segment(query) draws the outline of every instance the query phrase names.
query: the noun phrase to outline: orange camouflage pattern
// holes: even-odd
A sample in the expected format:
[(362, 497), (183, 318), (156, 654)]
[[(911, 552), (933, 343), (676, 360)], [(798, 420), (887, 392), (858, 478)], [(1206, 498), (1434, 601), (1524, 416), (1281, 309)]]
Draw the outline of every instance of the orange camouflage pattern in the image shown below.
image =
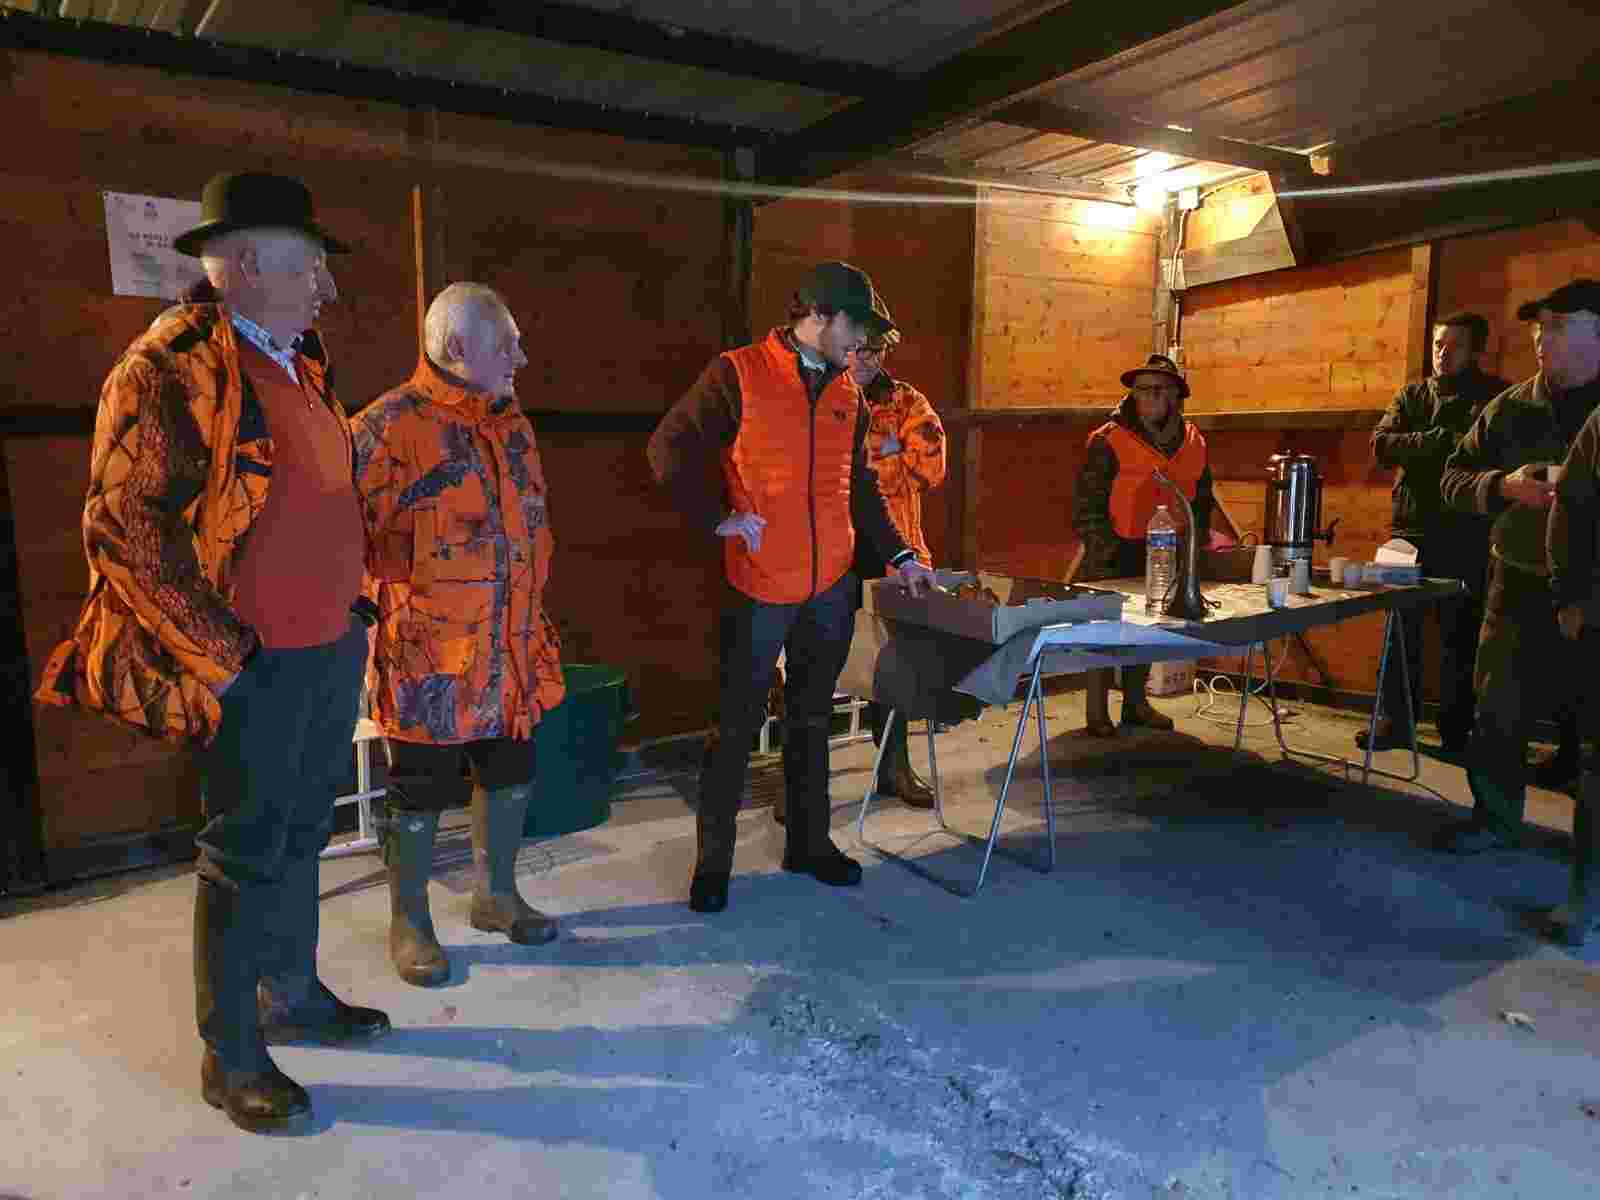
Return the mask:
[[(274, 450), (263, 413), (243, 380), (234, 328), (219, 304), (187, 305), (135, 339), (113, 368), (102, 387), (91, 453), (90, 483), (81, 526), (90, 572), (89, 593), (72, 636), (50, 655), (34, 698), (43, 704), (80, 706), (144, 733), (175, 742), (208, 744), (216, 734), (222, 708), (212, 689), (235, 676), (256, 644), (256, 634), (234, 614), (232, 577), (248, 534), (267, 500)], [(332, 391), (319, 338), (308, 332), (296, 364), (306, 382), (345, 423)]]
[(545, 480), (532, 426), (513, 398), (503, 401), (456, 384), (424, 358), (409, 382), (386, 393), (353, 418), (357, 487), (369, 536), (367, 592), (379, 609), (367, 684), (374, 718), (387, 737), (402, 741), (450, 745), (492, 738), (530, 739), (543, 714), (561, 702), (565, 693), (558, 634), (542, 608), (554, 545), (548, 518)]
[[(932, 559), (922, 524), (922, 493), (943, 484), (947, 469), (946, 438), (942, 423), (929, 400), (915, 388), (881, 373), (866, 388), (870, 419), (867, 441), (868, 462), (876, 471), (888, 512), (898, 532), (923, 564), (931, 567)], [(897, 453), (883, 453), (891, 437), (900, 444)]]

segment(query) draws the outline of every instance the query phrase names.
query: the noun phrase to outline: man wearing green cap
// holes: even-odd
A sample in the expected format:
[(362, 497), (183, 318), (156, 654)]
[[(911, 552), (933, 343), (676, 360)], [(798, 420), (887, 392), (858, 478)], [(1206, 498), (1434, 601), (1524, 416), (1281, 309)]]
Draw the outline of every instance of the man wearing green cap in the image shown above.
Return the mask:
[(697, 816), (697, 854), (688, 903), (697, 912), (718, 912), (726, 906), (750, 746), (765, 717), (765, 697), (780, 647), (786, 656), (784, 758), (787, 817), (783, 867), (837, 887), (859, 884), (862, 869), (830, 841), (828, 740), (834, 690), (853, 632), (856, 580), (851, 570), (857, 535), (870, 539), (882, 559), (913, 592), (921, 593), (933, 577), (896, 531), (864, 449), (869, 418), (860, 391), (848, 373), (851, 351), (896, 326), (866, 274), (842, 261), (819, 264), (793, 298), (789, 322), (758, 342), (718, 356), (659, 424), (649, 443), (651, 470), (692, 524), (722, 538), (726, 588), (720, 623), (720, 737), (701, 779)]
[(294, 178), (249, 173), (217, 176), (204, 188), (202, 224), (175, 240), (177, 250), (200, 257), (216, 296), (156, 323), (130, 346), (106, 379), (98, 410), (84, 525), (92, 586), (74, 636), (51, 655), (37, 696), (44, 703), (80, 705), (144, 733), (197, 748), (205, 784), (194, 931), (197, 1020), (203, 1042), (202, 1096), (244, 1130), (272, 1131), (303, 1123), (311, 1115), (308, 1094), (273, 1064), (268, 1042), (350, 1043), (389, 1031), (384, 1013), (343, 1003), (317, 977), (319, 855), (330, 835), (337, 766), (349, 756), (367, 648), (358, 608), (366, 538), (353, 481), (351, 434), (329, 382), (328, 357), (313, 326), (321, 307), (338, 295), (325, 258), (346, 248), (314, 222), (309, 192)]
[(1600, 403), (1600, 282), (1580, 278), (1518, 308), (1517, 318), (1531, 323), (1539, 372), (1490, 401), (1445, 463), (1441, 483), (1443, 500), (1455, 509), (1492, 516), (1490, 576), (1475, 667), (1478, 712), (1467, 750), (1467, 772), (1474, 803), (1472, 817), (1443, 831), (1438, 848), (1465, 855), (1518, 844), (1525, 797), (1525, 755), (1531, 721), (1565, 702), (1571, 652), (1563, 646), (1552, 597), (1547, 545), (1547, 526), (1563, 463), (1580, 428)]

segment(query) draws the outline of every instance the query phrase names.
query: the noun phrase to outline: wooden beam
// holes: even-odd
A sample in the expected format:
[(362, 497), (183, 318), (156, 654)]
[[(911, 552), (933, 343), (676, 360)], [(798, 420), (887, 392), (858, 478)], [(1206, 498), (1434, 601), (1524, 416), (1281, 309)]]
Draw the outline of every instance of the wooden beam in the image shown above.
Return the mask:
[(0, 50), (30, 51), (75, 57), (121, 66), (139, 66), (200, 78), (216, 78), (414, 108), (422, 107), (525, 124), (600, 133), (642, 141), (711, 148), (760, 144), (771, 138), (766, 130), (573, 100), (323, 58), (314, 54), (226, 43), (147, 29), (132, 35), (127, 27), (92, 20), (78, 21), (34, 16), (14, 8), (0, 8)]
[(961, 555), (959, 565), (962, 569), (977, 571), (980, 565), (978, 519), (982, 486), (982, 462), (983, 426), (974, 424), (964, 429), (961, 537)]
[(531, 2), (527, 0), (479, 0), (466, 4), (433, 0), (366, 0), (377, 7), (446, 20), (471, 27), (488, 28), (566, 45), (601, 50), (655, 62), (701, 69), (752, 80), (790, 85), (855, 97), (878, 95), (901, 82), (895, 73), (866, 64), (791, 52), (740, 37), (700, 31), (587, 5)]
[(33, 712), (31, 669), (24, 632), (20, 574), (13, 501), (4, 453), (0, 453), (0, 682), (0, 716), (8, 733), (0, 753), (0, 880), (0, 894), (35, 890), (47, 882)]
[(1230, 0), (1074, 0), (1014, 26), (882, 96), (844, 108), (777, 143), (764, 180), (782, 186), (807, 186), (888, 153), (893, 153), (967, 118), (985, 117), (1080, 68), (1098, 62), (1234, 7)]
[[(727, 195), (723, 201), (724, 233), (724, 293), (723, 345), (725, 349), (733, 349), (751, 342), (750, 292), (753, 269), (753, 202), (744, 196)], [(755, 174), (755, 155), (751, 149), (738, 149), (724, 153), (724, 178), (732, 182), (748, 182)]]
[(1161, 151), (1183, 158), (1263, 171), (1301, 181), (1314, 177), (1308, 155), (1232, 139), (1201, 134), (1038, 100), (1027, 100), (1004, 106), (989, 114), (989, 120), (1032, 130), (1149, 151)]
[(305, 49), (332, 43), (350, 18), (351, 0), (297, 0), (293, 3), (263, 3), (259, 0), (213, 0), (193, 29), (194, 36), (233, 44), (270, 46), (275, 49)]
[(1420, 382), (1427, 377), (1431, 363), (1431, 332), (1436, 310), (1439, 269), (1439, 243), (1428, 242), (1412, 247), (1406, 355), (1406, 378), (1408, 383)]
[(873, 168), (904, 177), (939, 182), (1114, 203), (1127, 206), (1133, 204), (1130, 192), (1125, 186), (1087, 177), (1054, 175), (1047, 172), (1019, 171), (951, 163), (930, 156), (918, 155), (894, 155), (873, 161)]

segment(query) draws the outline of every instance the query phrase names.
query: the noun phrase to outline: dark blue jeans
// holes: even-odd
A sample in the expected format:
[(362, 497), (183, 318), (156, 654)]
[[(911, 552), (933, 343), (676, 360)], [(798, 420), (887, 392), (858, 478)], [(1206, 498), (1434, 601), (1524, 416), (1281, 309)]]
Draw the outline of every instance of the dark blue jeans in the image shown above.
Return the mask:
[(336, 781), (350, 754), (367, 652), (366, 627), (353, 617), (350, 629), (336, 642), (304, 649), (260, 650), (222, 699), (222, 721), (215, 740), (201, 755), (206, 822), (195, 839), (200, 852), (195, 934), (196, 1009), (200, 1035), (230, 1069), (262, 1070), (266, 1062), (257, 1013), (258, 982), (291, 1005), (315, 995), (319, 856), (330, 835)]
[(857, 578), (850, 572), (808, 601), (794, 604), (765, 604), (728, 587), (719, 626), (720, 676), (720, 739), (701, 781), (697, 813), (697, 871), (731, 873), (736, 832), (735, 820), (744, 792), (751, 744), (765, 719), (767, 694), (780, 648), (785, 652), (785, 691), (784, 764), (789, 852), (801, 856), (816, 852), (828, 838), (830, 816), (828, 739), (834, 690), (849, 650), (858, 595)]

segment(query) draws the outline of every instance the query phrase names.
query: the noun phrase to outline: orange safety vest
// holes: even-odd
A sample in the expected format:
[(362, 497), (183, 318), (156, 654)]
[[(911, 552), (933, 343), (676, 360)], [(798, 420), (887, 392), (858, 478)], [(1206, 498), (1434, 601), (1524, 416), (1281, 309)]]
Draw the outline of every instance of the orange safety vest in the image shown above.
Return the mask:
[(723, 538), (727, 579), (738, 591), (766, 603), (800, 603), (832, 586), (851, 568), (855, 542), (850, 500), (854, 435), (862, 397), (847, 373), (840, 373), (822, 392), (813, 409), (794, 354), (776, 330), (763, 341), (726, 353), (739, 378), (742, 417), (734, 442), (722, 455), (723, 474), (733, 508), (757, 514), (766, 520), (759, 551), (751, 552), (740, 537)]
[[(1159, 469), (1193, 501), (1207, 464), (1207, 452), (1204, 438), (1192, 423), (1186, 423), (1183, 442), (1173, 455), (1168, 456), (1122, 424), (1111, 421), (1091, 436), (1104, 436), (1117, 458), (1118, 470), (1110, 496), (1110, 516), (1118, 537), (1131, 540), (1144, 540), (1148, 525), (1158, 506), (1171, 501), (1170, 492), (1155, 481), (1154, 474)], [(1182, 513), (1173, 506), (1174, 521), (1182, 526)]]

